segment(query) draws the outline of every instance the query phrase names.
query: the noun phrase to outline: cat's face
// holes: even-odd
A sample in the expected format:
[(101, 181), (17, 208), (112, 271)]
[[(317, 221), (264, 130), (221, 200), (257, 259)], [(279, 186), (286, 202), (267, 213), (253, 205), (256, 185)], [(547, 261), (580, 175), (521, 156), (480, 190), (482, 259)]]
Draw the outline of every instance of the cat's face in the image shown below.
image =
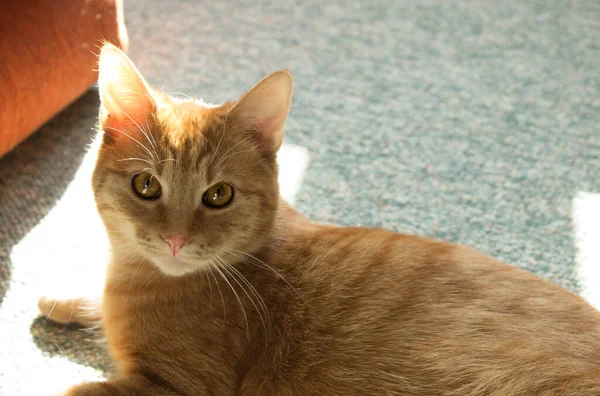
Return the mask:
[(291, 78), (287, 72), (277, 72), (264, 79), (236, 103), (219, 106), (210, 106), (194, 101), (175, 100), (150, 88), (123, 53), (111, 46), (104, 48), (101, 55), (99, 84), (102, 102), (100, 121), (103, 132), (93, 184), (97, 205), (117, 254), (131, 257), (132, 262), (141, 257), (151, 262), (167, 275), (180, 276), (213, 265), (221, 265), (254, 252), (272, 226), (279, 197), (277, 179), (276, 151), (281, 143), (282, 129), (290, 106)]

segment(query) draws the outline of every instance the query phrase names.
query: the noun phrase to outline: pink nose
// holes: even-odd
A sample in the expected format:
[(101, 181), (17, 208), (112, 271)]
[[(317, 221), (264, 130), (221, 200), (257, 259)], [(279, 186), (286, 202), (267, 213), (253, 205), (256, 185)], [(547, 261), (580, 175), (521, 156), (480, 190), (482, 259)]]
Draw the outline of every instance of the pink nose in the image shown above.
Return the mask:
[(183, 245), (187, 243), (189, 239), (187, 237), (179, 236), (167, 236), (163, 239), (168, 243), (169, 243), (173, 255), (176, 255), (181, 249)]

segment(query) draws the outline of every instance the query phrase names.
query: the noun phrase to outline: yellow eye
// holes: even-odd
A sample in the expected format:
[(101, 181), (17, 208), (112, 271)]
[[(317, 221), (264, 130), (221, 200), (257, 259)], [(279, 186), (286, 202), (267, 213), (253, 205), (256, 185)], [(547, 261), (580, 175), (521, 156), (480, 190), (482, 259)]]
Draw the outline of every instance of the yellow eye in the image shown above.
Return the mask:
[(207, 206), (215, 208), (222, 208), (229, 204), (232, 200), (234, 195), (234, 191), (232, 186), (223, 182), (221, 182), (216, 184), (211, 187), (204, 193), (203, 198), (203, 203)]
[(135, 193), (140, 197), (144, 199), (156, 199), (160, 196), (161, 192), (161, 186), (157, 179), (150, 173), (143, 172), (135, 175), (132, 180), (132, 187)]

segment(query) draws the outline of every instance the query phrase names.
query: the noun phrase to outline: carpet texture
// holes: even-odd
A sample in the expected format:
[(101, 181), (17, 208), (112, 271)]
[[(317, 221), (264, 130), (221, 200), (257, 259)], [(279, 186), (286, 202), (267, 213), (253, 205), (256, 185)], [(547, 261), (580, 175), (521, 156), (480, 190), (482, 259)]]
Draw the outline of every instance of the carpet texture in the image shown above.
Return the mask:
[[(188, 1), (131, 0), (124, 2), (131, 57), (152, 84), (169, 92), (181, 92), (213, 102), (236, 98), (268, 72), (287, 67), (295, 75), (295, 92), (286, 136), (289, 172), (284, 179), (299, 181), (288, 193), (300, 210), (313, 219), (341, 224), (376, 226), (443, 239), (467, 245), (532, 272), (579, 294), (590, 288), (589, 268), (600, 267), (600, 230), (600, 4), (595, 0), (444, 0), (297, 2), (264, 0), (204, 2)], [(0, 161), (0, 395), (35, 395), (85, 379), (101, 378), (110, 372), (110, 363), (97, 336), (79, 328), (58, 326), (36, 317), (35, 301), (42, 287), (63, 291), (69, 284), (83, 287), (76, 274), (91, 275), (101, 264), (104, 242), (87, 183), (91, 163), (84, 149), (92, 138), (98, 103), (97, 94), (93, 89)]]

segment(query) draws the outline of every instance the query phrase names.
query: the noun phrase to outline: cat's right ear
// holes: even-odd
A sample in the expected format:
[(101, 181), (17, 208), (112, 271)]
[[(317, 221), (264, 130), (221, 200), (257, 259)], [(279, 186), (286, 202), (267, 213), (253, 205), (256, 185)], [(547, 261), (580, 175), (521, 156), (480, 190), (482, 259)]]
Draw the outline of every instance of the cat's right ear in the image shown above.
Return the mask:
[(151, 95), (150, 88), (130, 59), (118, 48), (110, 44), (105, 44), (101, 51), (99, 59), (99, 73), (98, 84), (101, 102), (100, 115), (101, 125), (105, 132), (117, 140), (124, 136), (127, 140), (126, 134), (136, 130), (145, 122), (147, 118), (155, 109), (156, 105)]
[(235, 127), (249, 131), (262, 149), (270, 151), (277, 151), (282, 143), (285, 123), (290, 109), (293, 85), (291, 74), (286, 70), (279, 70), (262, 79), (239, 100), (230, 111), (230, 117)]

